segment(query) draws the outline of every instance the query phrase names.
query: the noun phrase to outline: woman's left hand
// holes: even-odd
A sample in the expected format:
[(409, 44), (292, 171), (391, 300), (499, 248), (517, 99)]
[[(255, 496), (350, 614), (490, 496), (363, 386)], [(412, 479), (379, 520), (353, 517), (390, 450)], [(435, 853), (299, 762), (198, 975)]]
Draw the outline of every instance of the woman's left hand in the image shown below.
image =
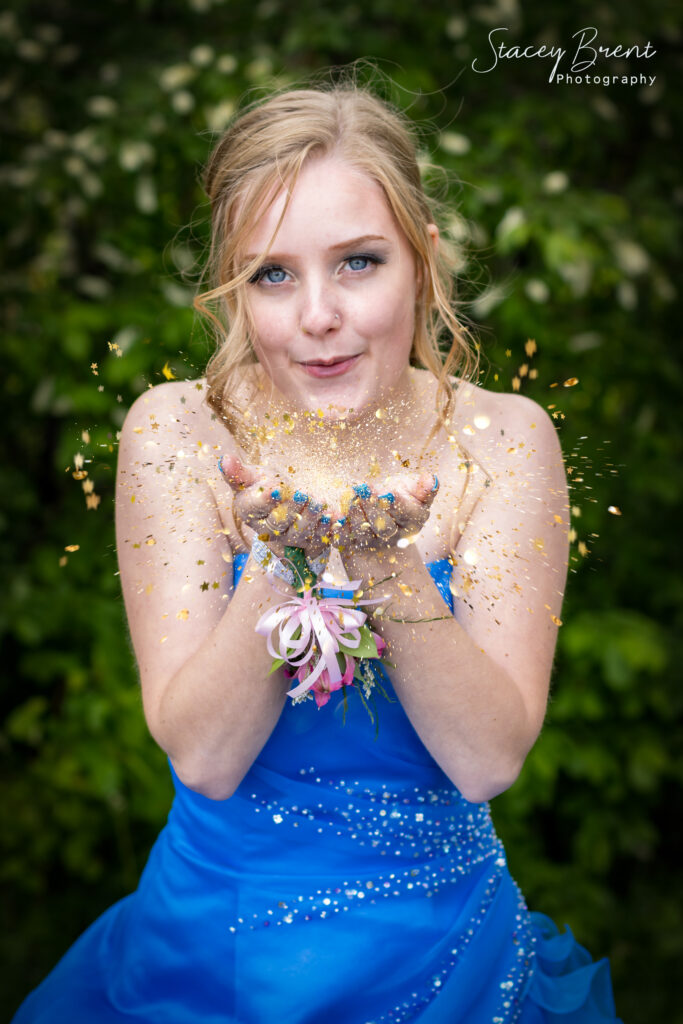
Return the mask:
[(416, 535), (423, 528), (429, 517), (439, 486), (438, 479), (433, 473), (398, 474), (386, 479), (380, 491), (365, 483), (354, 487), (355, 496), (350, 506), (344, 523), (335, 540), (336, 545), (350, 553), (355, 549), (366, 551), (384, 549), (396, 546), (399, 540)]

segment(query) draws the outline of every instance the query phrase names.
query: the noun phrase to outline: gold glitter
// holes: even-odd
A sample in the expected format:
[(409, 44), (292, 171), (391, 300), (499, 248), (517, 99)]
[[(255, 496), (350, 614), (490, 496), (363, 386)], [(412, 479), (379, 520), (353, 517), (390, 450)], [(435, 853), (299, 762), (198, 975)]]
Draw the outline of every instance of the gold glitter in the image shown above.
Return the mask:
[(468, 436), (473, 436), (475, 435), (475, 431), (471, 425), (467, 424), (462, 430), (463, 433)]
[(468, 565), (472, 566), (476, 565), (479, 559), (479, 555), (478, 551), (474, 548), (467, 548), (463, 554), (463, 559)]
[(183, 609), (177, 612), (176, 618), (179, 620), (187, 620), (189, 617), (189, 609)]
[(87, 479), (82, 481), (82, 488), (85, 493), (88, 494), (92, 493), (94, 486), (94, 481)]
[(152, 546), (156, 544), (156, 543), (155, 539), (151, 536), (146, 539), (146, 542), (145, 542), (147, 546)]
[(82, 439), (82, 440), (85, 444), (89, 444), (90, 442), (90, 436), (88, 431), (87, 430), (83, 430), (81, 435)]
[(584, 541), (579, 541), (577, 548), (580, 555), (584, 557), (588, 554), (588, 550), (587, 546)]
[(555, 514), (553, 518), (555, 522), (561, 524), (563, 521), (562, 517), (559, 515)]
[(59, 565), (60, 567), (64, 567), (67, 563), (68, 559), (66, 555), (64, 555), (59, 558)]
[(512, 380), (512, 385), (513, 391), (519, 391), (521, 383), (519, 376), (515, 376)]
[(86, 509), (89, 510), (91, 509), (96, 510), (99, 505), (101, 500), (99, 495), (94, 493), (86, 495)]
[(65, 546), (64, 550), (67, 552), (72, 553), (77, 551), (80, 549), (80, 545), (76, 544), (73, 544)]
[(563, 624), (561, 619), (555, 615), (551, 615), (551, 619), (554, 624), (559, 627)]
[(569, 533), (568, 534), (568, 539), (570, 543), (574, 543), (576, 541), (577, 537), (577, 533), (575, 529), (570, 529)]
[(533, 540), (533, 544), (536, 549), (540, 551), (545, 551), (545, 546), (544, 542), (542, 538), (536, 538)]
[(83, 480), (88, 475), (86, 470), (77, 470), (72, 473), (72, 475), (75, 480)]
[(526, 355), (531, 358), (537, 350), (537, 346), (534, 339), (528, 339), (524, 346)]
[(375, 415), (377, 419), (381, 420), (385, 418), (387, 414), (386, 409), (382, 408), (378, 408), (375, 412)]
[(611, 505), (608, 508), (608, 512), (612, 514), (617, 516), (621, 516), (622, 515), (621, 511), (617, 506)]
[(175, 374), (174, 374), (169, 366), (168, 361), (164, 365), (162, 369), (162, 373), (166, 380), (175, 380), (176, 378)]
[(527, 376), (529, 368), (527, 363), (523, 364), (519, 367), (519, 377), (523, 377)]
[(483, 430), (489, 427), (491, 422), (489, 416), (481, 414), (474, 417), (474, 425), (478, 430)]
[(567, 388), (575, 386), (579, 383), (579, 379), (576, 377), (571, 377), (563, 382), (563, 386)]

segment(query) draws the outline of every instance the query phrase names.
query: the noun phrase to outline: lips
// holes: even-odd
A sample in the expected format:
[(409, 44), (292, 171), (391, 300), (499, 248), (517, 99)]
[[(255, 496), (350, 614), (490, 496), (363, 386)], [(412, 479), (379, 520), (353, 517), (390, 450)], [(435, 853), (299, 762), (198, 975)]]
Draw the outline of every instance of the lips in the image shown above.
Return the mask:
[(344, 373), (354, 365), (360, 357), (359, 353), (358, 355), (334, 357), (326, 360), (321, 360), (303, 361), (299, 364), (305, 372), (311, 376), (320, 378), (340, 375)]

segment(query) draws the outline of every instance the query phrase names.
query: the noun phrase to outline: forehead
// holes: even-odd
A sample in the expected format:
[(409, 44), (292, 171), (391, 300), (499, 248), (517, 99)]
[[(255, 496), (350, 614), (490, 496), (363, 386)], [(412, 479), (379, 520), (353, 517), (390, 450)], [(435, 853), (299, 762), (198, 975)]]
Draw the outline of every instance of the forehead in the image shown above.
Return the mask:
[[(278, 233), (272, 247), (331, 247), (342, 239), (371, 235), (381, 235), (407, 244), (390, 208), (382, 187), (367, 174), (338, 157), (312, 158), (303, 166), (288, 202), (285, 188), (272, 189), (265, 201), (264, 210), (258, 217), (247, 239), (247, 252), (254, 255), (266, 249), (276, 229)], [(284, 211), (284, 216), (279, 228), (278, 223)]]

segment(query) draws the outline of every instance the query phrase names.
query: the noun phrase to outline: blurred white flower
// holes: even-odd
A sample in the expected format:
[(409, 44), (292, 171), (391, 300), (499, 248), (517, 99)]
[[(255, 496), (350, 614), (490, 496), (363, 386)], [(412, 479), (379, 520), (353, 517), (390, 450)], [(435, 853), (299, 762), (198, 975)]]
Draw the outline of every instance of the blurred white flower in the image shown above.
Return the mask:
[(446, 25), (446, 35), (451, 39), (457, 40), (466, 35), (467, 29), (467, 23), (465, 18), (461, 16), (454, 16), (449, 19)]
[(479, 318), (484, 318), (497, 306), (506, 298), (506, 292), (501, 284), (491, 286), (469, 304), (475, 316)]
[(127, 140), (121, 146), (119, 152), (119, 162), (123, 169), (130, 171), (135, 171), (146, 164), (151, 163), (154, 158), (155, 152), (152, 146), (144, 140)]
[(448, 233), (455, 241), (460, 242), (467, 240), (470, 236), (470, 229), (466, 219), (455, 213), (449, 220), (447, 226)]
[(231, 54), (223, 54), (218, 60), (216, 66), (219, 71), (224, 74), (231, 74), (237, 69), (237, 59)]
[(148, 176), (142, 176), (137, 179), (135, 190), (135, 199), (137, 207), (142, 213), (149, 214), (156, 212), (158, 205), (158, 199), (155, 184), (152, 178)]
[(88, 198), (97, 198), (102, 194), (103, 186), (100, 178), (90, 171), (87, 171), (80, 179), (81, 187)]
[(3, 11), (0, 15), (0, 38), (11, 39), (16, 39), (19, 33), (19, 29), (16, 17), (13, 11)]
[(441, 133), (440, 138), (440, 146), (446, 152), (453, 155), (465, 155), (471, 148), (471, 141), (463, 134), (451, 131), (446, 131)]
[(548, 300), (550, 293), (548, 286), (543, 280), (536, 278), (532, 278), (527, 281), (524, 288), (526, 294), (533, 302), (542, 303)]
[(180, 90), (172, 94), (171, 101), (172, 105), (175, 111), (180, 114), (187, 114), (194, 108), (195, 102), (194, 98), (191, 93), (186, 90)]
[(617, 300), (623, 309), (630, 311), (636, 308), (638, 301), (637, 292), (634, 284), (630, 281), (621, 281), (616, 289)]
[(81, 275), (75, 282), (76, 286), (80, 292), (91, 298), (96, 299), (106, 298), (111, 290), (111, 286), (105, 279), (91, 275)]
[(235, 103), (231, 100), (225, 100), (213, 107), (207, 108), (204, 113), (207, 126), (214, 131), (221, 131), (226, 127), (235, 110)]
[(196, 70), (189, 64), (172, 65), (162, 70), (159, 77), (159, 82), (163, 91), (172, 92), (181, 88), (193, 80), (196, 74)]
[(508, 209), (499, 223), (496, 228), (496, 236), (501, 239), (510, 234), (526, 223), (526, 216), (522, 207), (513, 206)]
[(54, 129), (47, 129), (43, 136), (43, 140), (48, 147), (53, 150), (64, 149), (68, 141), (68, 137), (66, 133), (60, 130)]
[(112, 116), (117, 110), (117, 103), (110, 97), (102, 95), (98, 95), (90, 97), (86, 104), (86, 109), (91, 116), (104, 118)]
[(42, 59), (45, 53), (44, 47), (39, 43), (32, 39), (20, 39), (16, 45), (16, 53), (23, 59), (32, 62), (36, 62)]
[(580, 353), (592, 350), (599, 347), (603, 344), (603, 338), (601, 334), (595, 331), (582, 332), (573, 336), (569, 339), (568, 346), (571, 351), (576, 353)]
[(588, 291), (592, 278), (592, 266), (588, 261), (577, 259), (569, 263), (563, 263), (558, 266), (558, 272), (563, 279), (569, 284), (573, 292), (576, 297), (583, 297)]
[(80, 177), (87, 172), (87, 166), (81, 156), (72, 154), (71, 154), (64, 159), (64, 167), (67, 173), (75, 177)]
[(253, 60), (246, 66), (245, 71), (247, 77), (251, 80), (260, 80), (268, 77), (272, 72), (272, 63), (270, 59), (266, 57), (261, 57)]
[(609, 98), (602, 94), (598, 94), (593, 96), (591, 101), (593, 108), (604, 121), (614, 121), (620, 118), (619, 108)]
[(104, 161), (108, 156), (108, 152), (104, 146), (98, 141), (96, 131), (92, 128), (86, 128), (74, 134), (71, 138), (71, 148), (79, 154), (88, 158), (91, 162), (100, 163)]
[(569, 183), (569, 178), (565, 172), (559, 170), (548, 173), (543, 180), (542, 186), (545, 191), (550, 194), (560, 193), (566, 189)]
[(211, 46), (207, 45), (197, 45), (190, 50), (189, 58), (192, 63), (198, 67), (205, 67), (211, 63), (214, 58), (215, 52)]
[(630, 276), (636, 276), (645, 272), (650, 267), (650, 258), (648, 253), (637, 243), (629, 239), (618, 239), (614, 244), (613, 249), (617, 264), (624, 273)]

